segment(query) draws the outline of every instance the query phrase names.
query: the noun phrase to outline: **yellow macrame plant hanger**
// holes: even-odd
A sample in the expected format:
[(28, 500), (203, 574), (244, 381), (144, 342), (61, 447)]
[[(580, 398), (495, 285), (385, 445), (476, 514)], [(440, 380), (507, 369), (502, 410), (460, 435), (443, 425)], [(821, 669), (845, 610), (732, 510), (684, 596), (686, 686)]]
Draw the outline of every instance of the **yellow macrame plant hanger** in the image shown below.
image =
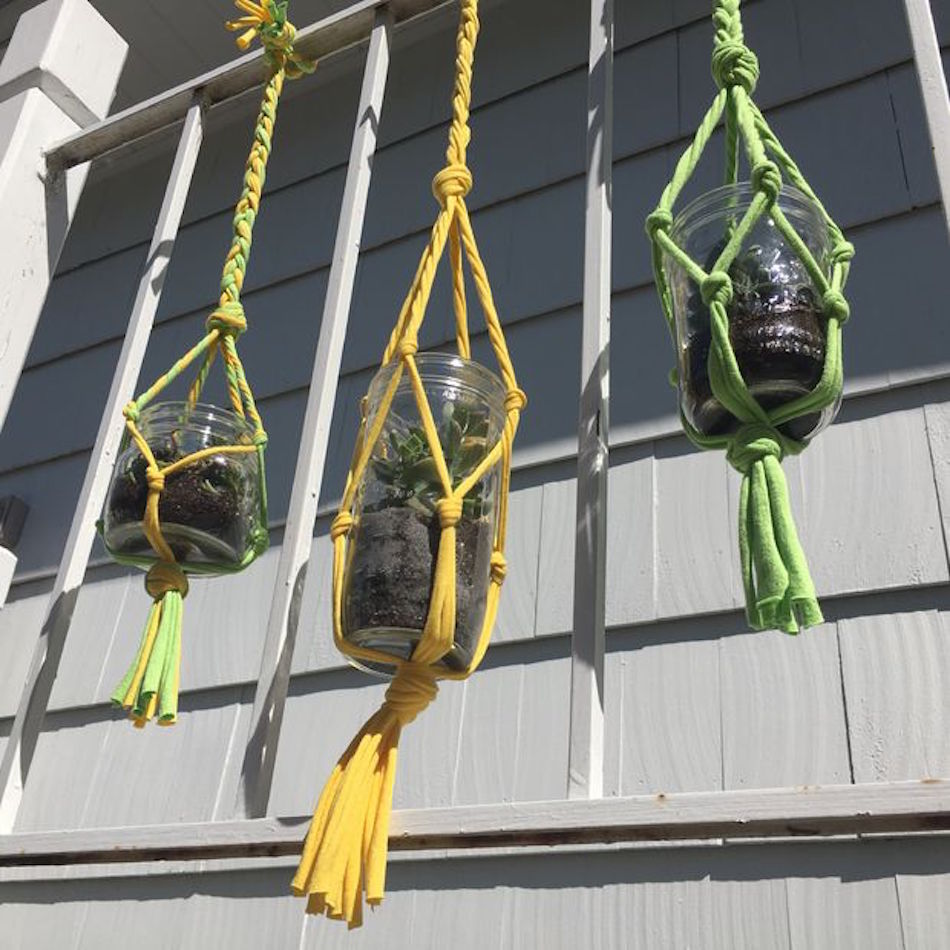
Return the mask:
[[(262, 43), (270, 73), (264, 91), (252, 145), (245, 167), (242, 194), (235, 208), (232, 241), (223, 270), (219, 303), (206, 322), (206, 335), (140, 396), (123, 408), (128, 434), (145, 459), (148, 491), (142, 529), (158, 558), (120, 557), (124, 561), (149, 567), (145, 584), (153, 603), (137, 655), (112, 696), (112, 701), (128, 710), (136, 726), (142, 727), (154, 716), (161, 725), (172, 725), (177, 719), (183, 601), (188, 592), (187, 573), (202, 573), (201, 564), (179, 563), (164, 536), (158, 508), (167, 477), (203, 459), (224, 454), (258, 453), (260, 461), (261, 530), (255, 532), (241, 563), (233, 569), (242, 570), (268, 547), (263, 457), (267, 439), (235, 342), (248, 327), (240, 297), (251, 249), (254, 223), (259, 210), (279, 98), (286, 78), (295, 78), (313, 71), (315, 65), (294, 52), (295, 29), (286, 17), (286, 2), (235, 0), (235, 5), (246, 15), (226, 24), (229, 29), (243, 31), (236, 43), (245, 50), (257, 35)], [(198, 358), (203, 358), (187, 398), (188, 407), (195, 408), (217, 353), (221, 354), (231, 407), (254, 431), (247, 444), (217, 445), (197, 451), (161, 467), (137, 424), (142, 410)]]
[[(292, 886), (295, 895), (308, 897), (307, 912), (345, 920), (351, 928), (361, 925), (363, 895), (371, 906), (381, 903), (384, 893), (388, 835), (400, 732), (435, 699), (439, 679), (465, 679), (477, 668), (488, 648), (506, 568), (504, 553), (512, 443), (526, 398), (517, 383), (465, 202), (473, 181), (466, 160), (474, 51), (479, 27), (477, 0), (461, 0), (456, 69), (446, 165), (434, 178), (432, 188), (441, 208), (382, 360), (382, 366), (397, 364), (368, 429), (366, 405), (343, 498), (330, 532), (333, 543), (333, 623), (336, 648), (353, 659), (396, 667), (382, 706), (364, 725), (338, 761), (320, 797)], [(408, 661), (343, 639), (343, 598), (344, 572), (358, 486), (383, 427), (402, 376), (408, 377), (443, 492), (436, 506), (441, 528), (428, 613), (421, 637)], [(500, 437), (478, 466), (455, 486), (451, 481), (439, 435), (416, 363), (419, 330), (424, 319), (436, 271), (447, 243), (449, 248), (458, 355), (471, 359), (462, 257), (467, 258), (506, 391), (504, 426)], [(455, 672), (437, 664), (453, 647), (456, 618), (456, 526), (462, 513), (463, 500), (496, 463), (500, 465), (499, 511), (490, 565), (490, 582), (485, 616), (473, 658), (466, 668)]]

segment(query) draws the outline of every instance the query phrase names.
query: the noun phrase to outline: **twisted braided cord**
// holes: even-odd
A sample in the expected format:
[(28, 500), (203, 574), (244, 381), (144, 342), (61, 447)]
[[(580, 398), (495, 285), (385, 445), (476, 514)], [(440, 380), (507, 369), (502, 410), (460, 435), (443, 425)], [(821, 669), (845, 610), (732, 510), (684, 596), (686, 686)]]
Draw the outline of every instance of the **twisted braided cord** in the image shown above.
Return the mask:
[[(822, 410), (840, 397), (842, 384), (841, 327), (850, 314), (843, 294), (853, 250), (751, 98), (760, 72), (756, 56), (744, 43), (739, 0), (716, 0), (713, 14), (714, 34), (712, 73), (719, 89), (692, 142), (680, 158), (655, 210), (647, 218), (646, 229), (651, 242), (654, 275), (664, 315), (675, 341), (673, 300), (665, 269), (667, 259), (681, 267), (698, 286), (709, 312), (711, 339), (707, 370), (713, 395), (742, 423), (736, 433), (723, 436), (705, 436), (682, 419), (688, 437), (701, 448), (726, 449), (729, 462), (742, 473), (739, 538), (749, 623), (756, 628), (777, 626), (790, 632), (822, 620), (813, 586), (793, 523), (780, 462), (784, 456), (802, 451), (806, 445), (786, 437), (778, 427), (795, 418)], [(821, 378), (811, 392), (769, 412), (761, 408), (745, 384), (730, 342), (728, 306), (732, 298), (731, 266), (759, 219), (767, 213), (793, 252), (801, 259), (822, 299), (827, 324), (825, 360)], [(708, 274), (672, 238), (673, 206), (700, 161), (714, 129), (724, 116), (726, 134), (725, 181), (737, 181), (740, 142), (747, 160), (755, 196), (740, 220), (727, 222), (725, 246)], [(822, 215), (831, 241), (830, 278), (776, 202), (784, 178), (815, 202)]]
[[(308, 897), (307, 911), (346, 920), (352, 928), (362, 923), (363, 894), (371, 905), (381, 902), (384, 892), (387, 842), (397, 750), (401, 730), (435, 698), (438, 680), (467, 678), (480, 664), (490, 640), (506, 570), (504, 552), (512, 444), (526, 399), (518, 384), (465, 202), (473, 180), (466, 163), (473, 63), (479, 25), (477, 0), (461, 0), (452, 109), (445, 166), (433, 179), (433, 193), (441, 206), (382, 357), (382, 365), (394, 364), (394, 370), (371, 418), (365, 405), (341, 505), (330, 531), (333, 544), (333, 622), (336, 647), (354, 659), (397, 667), (382, 708), (368, 720), (338, 762), (319, 800), (292, 886), (296, 894)], [(388, 653), (351, 643), (343, 639), (343, 582), (356, 493), (399, 386), (408, 377), (444, 495), (437, 504), (441, 532), (429, 609), (422, 635), (409, 661), (397, 661)], [(447, 245), (451, 273), (458, 354), (469, 359), (470, 349), (463, 263), (467, 263), (506, 390), (504, 430), (474, 471), (453, 486), (415, 357), (436, 271)], [(456, 530), (465, 497), (496, 464), (500, 467), (501, 485), (485, 616), (473, 659), (465, 670), (454, 671), (437, 664), (453, 645), (455, 628)]]

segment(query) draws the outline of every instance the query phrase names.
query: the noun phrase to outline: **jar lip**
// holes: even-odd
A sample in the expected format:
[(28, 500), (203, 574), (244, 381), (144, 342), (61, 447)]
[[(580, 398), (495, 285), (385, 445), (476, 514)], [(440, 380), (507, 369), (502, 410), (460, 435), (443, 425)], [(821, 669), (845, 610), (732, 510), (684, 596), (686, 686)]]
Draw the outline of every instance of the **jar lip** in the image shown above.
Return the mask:
[[(479, 362), (465, 358), (453, 353), (438, 351), (418, 352), (414, 358), (423, 382), (451, 381), (454, 386), (484, 399), (492, 410), (503, 414), (506, 395), (505, 385), (496, 374)], [(399, 360), (394, 361), (381, 367), (370, 383), (369, 396), (371, 400), (383, 388), (397, 365)], [(412, 385), (407, 377), (403, 375), (396, 392), (403, 392)]]
[(184, 425), (209, 425), (227, 429), (232, 432), (252, 436), (254, 431), (249, 422), (232, 410), (207, 403), (196, 403), (193, 407), (185, 400), (155, 402), (141, 411), (139, 419), (143, 426), (154, 425), (163, 421), (178, 422)]
[[(681, 239), (699, 227), (723, 216), (734, 207), (747, 208), (757, 192), (751, 181), (747, 180), (721, 186), (706, 192), (689, 202), (675, 217), (670, 234), (671, 238), (682, 247)], [(783, 183), (777, 202), (785, 214), (807, 221), (826, 232), (827, 227), (817, 202), (793, 185)], [(731, 206), (726, 203), (730, 201), (736, 202)]]

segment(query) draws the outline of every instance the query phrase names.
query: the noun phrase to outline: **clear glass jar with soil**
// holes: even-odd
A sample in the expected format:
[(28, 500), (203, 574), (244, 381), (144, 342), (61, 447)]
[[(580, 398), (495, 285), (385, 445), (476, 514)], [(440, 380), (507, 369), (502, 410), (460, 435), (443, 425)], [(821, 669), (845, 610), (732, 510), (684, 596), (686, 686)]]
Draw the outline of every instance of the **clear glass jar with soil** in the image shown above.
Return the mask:
[[(159, 518), (163, 533), (179, 564), (190, 573), (209, 575), (234, 572), (249, 563), (266, 545), (266, 513), (262, 504), (263, 476), (258, 451), (239, 453), (220, 452), (198, 460), (167, 476), (159, 504)], [(184, 402), (164, 402), (145, 408), (136, 424), (161, 468), (199, 450), (218, 446), (253, 445), (253, 431), (246, 421), (231, 411), (201, 404), (191, 408)], [(104, 543), (111, 557), (120, 562), (146, 567), (158, 559), (141, 528), (148, 493), (145, 459), (127, 433), (112, 476), (101, 526)]]
[[(444, 495), (407, 374), (403, 372), (384, 424), (356, 494), (343, 583), (343, 638), (354, 644), (382, 651), (400, 659), (409, 659), (423, 631), (429, 607), (441, 529), (435, 505)], [(476, 468), (500, 437), (504, 423), (504, 385), (493, 373), (476, 363), (445, 353), (418, 353), (415, 358), (437, 429), (453, 485), (457, 485)], [(456, 527), (456, 620), (454, 646), (441, 662), (451, 670), (463, 670), (472, 659), (484, 621), (490, 577), (490, 560), (495, 538), (500, 477), (497, 463), (465, 496), (461, 518)], [(371, 383), (367, 399), (367, 432), (371, 428), (382, 397), (396, 370), (395, 363), (382, 368)], [(389, 676), (391, 668), (351, 658), (350, 662), (366, 671)]]
[[(821, 297), (805, 267), (776, 226), (768, 212), (759, 219), (730, 268), (734, 297), (727, 308), (732, 348), (748, 390), (764, 409), (774, 409), (810, 392), (821, 378), (825, 354), (827, 321), (823, 313)], [(738, 429), (741, 422), (724, 408), (712, 392), (709, 379), (710, 317), (697, 284), (669, 255), (664, 264), (674, 303), (680, 403), (685, 419), (702, 435), (726, 435)], [(726, 244), (727, 234), (748, 208), (756, 192), (748, 181), (711, 190), (685, 207), (674, 222), (670, 237), (709, 273)], [(776, 202), (821, 267), (827, 274), (830, 239), (818, 205), (797, 189), (785, 185)], [(794, 419), (780, 427), (785, 435), (806, 442), (834, 420), (840, 402), (821, 411)]]

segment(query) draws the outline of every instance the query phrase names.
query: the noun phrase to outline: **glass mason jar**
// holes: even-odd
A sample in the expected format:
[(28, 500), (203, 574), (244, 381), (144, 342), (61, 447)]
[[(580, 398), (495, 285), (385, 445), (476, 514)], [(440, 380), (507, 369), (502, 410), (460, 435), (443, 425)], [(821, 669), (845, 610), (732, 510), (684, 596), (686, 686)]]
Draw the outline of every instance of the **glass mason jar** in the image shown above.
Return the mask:
[[(824, 364), (827, 321), (823, 313), (821, 297), (805, 267), (766, 212), (757, 222), (729, 270), (734, 296), (727, 309), (731, 344), (742, 376), (752, 396), (768, 411), (810, 392), (820, 380)], [(667, 255), (664, 268), (672, 293), (676, 333), (680, 403), (685, 418), (703, 435), (723, 435), (736, 430), (741, 422), (724, 408), (712, 392), (707, 367), (711, 337), (709, 312), (702, 300), (699, 287), (675, 261)], [(674, 222), (670, 237), (709, 273), (726, 243), (728, 229), (744, 215), (755, 194), (749, 181), (712, 190), (686, 206)], [(799, 190), (785, 185), (776, 202), (824, 272), (828, 273), (830, 241), (827, 228), (816, 204)], [(791, 420), (780, 427), (785, 434), (797, 440), (809, 440), (834, 419), (840, 403), (836, 403), (821, 411)]]
[[(159, 504), (159, 518), (163, 534), (178, 561), (187, 570), (203, 574), (229, 573), (249, 563), (266, 545), (266, 513), (262, 501), (262, 472), (258, 451), (243, 453), (220, 453), (200, 459), (167, 476)], [(191, 409), (185, 402), (164, 402), (144, 409), (137, 425), (161, 468), (196, 451), (215, 446), (253, 444), (253, 430), (245, 420), (231, 411), (200, 404)], [(119, 562), (148, 566), (158, 558), (141, 528), (148, 493), (145, 458), (127, 432), (111, 480), (101, 526), (104, 543), (111, 556)]]
[[(356, 645), (374, 648), (401, 659), (409, 658), (422, 633), (428, 613), (441, 530), (436, 504), (444, 495), (407, 374), (403, 372), (384, 424), (356, 493), (343, 582), (343, 638)], [(478, 364), (447, 353), (419, 353), (415, 358), (436, 426), (453, 486), (471, 473), (501, 436), (505, 420), (503, 383), (491, 372)], [(456, 526), (456, 623), (453, 649), (440, 661), (449, 669), (463, 670), (472, 659), (483, 626), (490, 578), (490, 561), (496, 530), (500, 474), (497, 462), (465, 497), (461, 519)], [(397, 368), (394, 363), (379, 370), (368, 389), (366, 432), (371, 429), (383, 396)], [(389, 667), (351, 659), (352, 664), (370, 672), (391, 675)]]

